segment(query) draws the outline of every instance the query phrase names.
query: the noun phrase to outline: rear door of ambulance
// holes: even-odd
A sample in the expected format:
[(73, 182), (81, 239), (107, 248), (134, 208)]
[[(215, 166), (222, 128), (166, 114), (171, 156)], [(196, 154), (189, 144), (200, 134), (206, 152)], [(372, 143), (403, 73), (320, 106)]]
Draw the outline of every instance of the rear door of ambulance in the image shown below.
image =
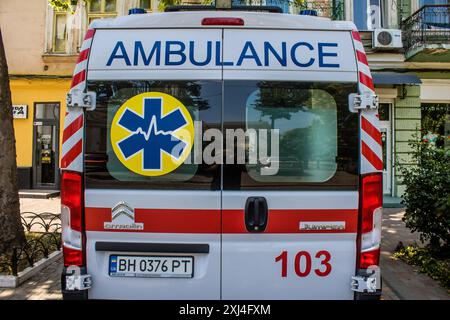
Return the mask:
[[(93, 284), (88, 298), (126, 299), (220, 299), (220, 242), (221, 216), (220, 165), (201, 163), (202, 143), (194, 137), (194, 130), (221, 129), (222, 99), (221, 66), (210, 63), (205, 65), (206, 51), (197, 50), (196, 65), (184, 60), (177, 52), (195, 40), (195, 45), (204, 48), (222, 40), (222, 29), (201, 30), (197, 29), (97, 29), (92, 44), (88, 72), (88, 90), (97, 93), (96, 111), (86, 111), (85, 138), (85, 213), (87, 272), (92, 275)], [(163, 52), (164, 48), (172, 50), (172, 54)]]
[[(351, 278), (355, 273), (357, 255), (359, 130), (357, 114), (349, 112), (348, 95), (357, 91), (357, 76), (355, 58), (350, 31), (224, 29), (224, 128), (227, 138), (223, 179), (222, 218), (222, 298), (227, 299), (354, 299), (350, 286)], [(236, 140), (234, 146), (228, 143), (229, 136), (240, 129), (248, 134), (246, 142)], [(247, 158), (245, 163), (239, 160), (243, 152)], [(257, 140), (248, 138), (256, 134)]]

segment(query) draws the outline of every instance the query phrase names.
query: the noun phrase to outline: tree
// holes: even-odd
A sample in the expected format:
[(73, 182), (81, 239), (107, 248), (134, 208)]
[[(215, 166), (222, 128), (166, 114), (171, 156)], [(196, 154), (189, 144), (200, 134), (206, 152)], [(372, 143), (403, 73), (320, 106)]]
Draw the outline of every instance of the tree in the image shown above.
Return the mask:
[[(21, 221), (18, 188), (15, 139), (13, 124), (12, 105), (9, 81), (8, 69), (2, 35), (0, 30), (0, 145), (2, 148), (0, 155), (0, 254), (9, 251), (14, 247), (22, 245), (25, 241), (25, 236)], [(50, 4), (56, 8), (67, 10), (73, 8), (72, 6), (77, 3), (77, 0), (48, 0)]]
[(21, 223), (17, 176), (16, 153), (12, 111), (12, 106), (7, 63), (2, 37), (0, 29), (0, 144), (2, 148), (0, 155), (0, 253), (8, 251), (14, 246), (23, 244), (25, 238), (24, 231)]

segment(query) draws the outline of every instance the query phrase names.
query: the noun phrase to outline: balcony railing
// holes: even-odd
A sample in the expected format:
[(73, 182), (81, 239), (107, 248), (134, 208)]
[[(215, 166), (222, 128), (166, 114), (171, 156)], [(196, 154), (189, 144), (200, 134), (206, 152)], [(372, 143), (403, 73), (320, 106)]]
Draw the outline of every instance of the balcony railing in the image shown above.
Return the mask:
[(422, 7), (401, 23), (401, 27), (403, 35), (403, 41), (406, 51), (414, 50), (414, 49), (428, 45), (438, 44), (450, 44), (450, 4), (445, 5), (426, 5)]

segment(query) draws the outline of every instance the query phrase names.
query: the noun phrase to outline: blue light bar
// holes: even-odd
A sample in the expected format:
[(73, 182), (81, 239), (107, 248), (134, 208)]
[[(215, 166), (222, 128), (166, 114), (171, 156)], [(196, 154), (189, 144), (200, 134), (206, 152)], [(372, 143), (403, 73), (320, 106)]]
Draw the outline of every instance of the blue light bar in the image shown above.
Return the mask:
[(145, 9), (139, 8), (131, 8), (133, 9), (129, 9), (128, 13), (129, 15), (138, 14), (143, 14), (147, 13)]
[(309, 10), (301, 10), (299, 13), (299, 15), (305, 15), (314, 16), (318, 16), (318, 14), (316, 10), (312, 10), (308, 9)]

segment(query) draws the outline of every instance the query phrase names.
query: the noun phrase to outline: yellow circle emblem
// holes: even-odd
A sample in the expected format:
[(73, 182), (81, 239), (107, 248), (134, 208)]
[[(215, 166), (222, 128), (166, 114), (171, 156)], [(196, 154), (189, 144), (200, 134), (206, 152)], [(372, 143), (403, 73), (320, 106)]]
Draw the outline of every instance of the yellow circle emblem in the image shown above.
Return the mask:
[(194, 126), (193, 121), (188, 110), (179, 100), (172, 96), (161, 92), (147, 92), (133, 97), (126, 101), (117, 111), (111, 124), (110, 139), (115, 154), (121, 163), (130, 170), (138, 174), (148, 176), (160, 176), (171, 172), (181, 165), (188, 157), (192, 149), (194, 138)]

